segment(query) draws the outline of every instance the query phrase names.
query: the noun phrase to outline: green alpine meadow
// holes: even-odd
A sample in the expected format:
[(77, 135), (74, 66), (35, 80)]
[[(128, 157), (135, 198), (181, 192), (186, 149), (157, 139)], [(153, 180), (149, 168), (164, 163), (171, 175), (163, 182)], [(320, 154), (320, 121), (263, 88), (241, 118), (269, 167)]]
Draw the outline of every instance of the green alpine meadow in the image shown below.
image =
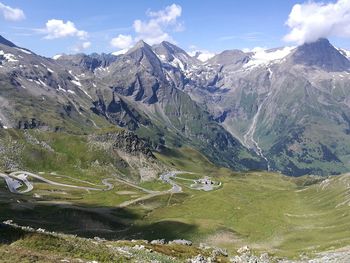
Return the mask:
[(36, 1), (30, 2), (0, 0), (0, 263), (26, 262), (107, 263), (112, 262), (155, 263), (214, 263), (339, 263), (350, 262), (350, 44), (350, 0), (304, 1), (204, 1), (200, 2), (180, 0), (176, 2), (144, 1)]

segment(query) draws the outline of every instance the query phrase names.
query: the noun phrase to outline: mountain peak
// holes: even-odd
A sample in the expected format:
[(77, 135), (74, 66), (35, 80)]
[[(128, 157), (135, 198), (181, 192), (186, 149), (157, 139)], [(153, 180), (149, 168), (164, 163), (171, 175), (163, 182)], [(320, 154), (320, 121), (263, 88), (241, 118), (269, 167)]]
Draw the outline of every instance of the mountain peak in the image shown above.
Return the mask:
[[(158, 53), (165, 53), (163, 54), (169, 56), (171, 53), (171, 55), (178, 54), (184, 54), (184, 55), (189, 57), (189, 56), (184, 50), (173, 44), (167, 41), (164, 41), (159, 44), (155, 45), (154, 44), (152, 48), (157, 51), (155, 52)], [(168, 54), (164, 54), (166, 53), (168, 53)]]
[(249, 62), (249, 55), (240, 50), (235, 49), (233, 50), (226, 50), (216, 55), (209, 59), (210, 64), (211, 63), (223, 65), (238, 64), (240, 65), (246, 63), (248, 60)]
[(153, 53), (151, 46), (149, 45), (145, 42), (143, 40), (139, 40), (136, 44), (125, 53), (125, 55), (131, 55), (135, 53), (135, 52), (137, 53), (144, 52), (144, 51), (148, 54)]
[(145, 41), (141, 40), (139, 40), (134, 46), (133, 48), (135, 49), (142, 48), (151, 48)]
[(183, 51), (182, 49), (172, 43), (171, 43), (167, 41), (163, 41), (158, 45), (160, 45), (167, 48), (175, 50), (179, 50)]
[(319, 39), (313, 42), (307, 42), (302, 45), (308, 45), (306, 44), (311, 45), (311, 44), (318, 45), (326, 45), (331, 46), (331, 45), (330, 41), (326, 38), (319, 38)]
[(325, 38), (321, 38), (314, 42), (310, 43), (306, 43), (298, 47), (292, 55), (293, 62), (301, 65), (317, 67), (330, 72), (335, 71), (344, 71), (350, 69), (350, 61)]
[(125, 53), (125, 55), (130, 56), (134, 56), (137, 54), (141, 55), (143, 53), (148, 54), (145, 56), (156, 56), (153, 52), (152, 47), (142, 40), (139, 40), (136, 44)]
[(155, 45), (152, 46), (153, 51), (158, 55), (163, 62), (165, 61), (171, 64), (176, 67), (180, 67), (182, 69), (186, 69), (190, 65), (198, 64), (199, 62), (197, 59), (192, 57), (188, 54), (184, 50), (173, 44), (169, 42), (165, 41), (164, 41), (159, 44)]
[(167, 41), (164, 41), (160, 43), (152, 46), (153, 49), (158, 51), (162, 51), (162, 53), (167, 53), (172, 54), (181, 53), (187, 55), (189, 55), (184, 50), (173, 44)]
[(16, 45), (10, 41), (6, 39), (2, 36), (0, 34), (0, 44), (1, 44), (11, 47), (16, 47)]
[(175, 46), (175, 45), (167, 41), (163, 41), (159, 44), (166, 46)]
[(158, 77), (163, 78), (164, 76), (163, 74), (161, 62), (150, 46), (142, 40), (141, 40), (136, 43), (134, 47), (133, 47), (124, 54), (124, 58), (130, 58), (134, 61), (135, 61), (137, 65), (142, 62), (142, 68), (154, 75)]

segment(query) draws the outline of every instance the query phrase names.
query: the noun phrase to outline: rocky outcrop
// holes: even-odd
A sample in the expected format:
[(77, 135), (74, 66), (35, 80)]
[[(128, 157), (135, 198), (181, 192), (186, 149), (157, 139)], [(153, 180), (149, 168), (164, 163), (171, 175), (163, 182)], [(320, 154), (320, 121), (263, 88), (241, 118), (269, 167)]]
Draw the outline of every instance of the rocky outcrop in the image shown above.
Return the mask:
[(166, 169), (163, 164), (156, 159), (148, 142), (140, 138), (132, 132), (125, 130), (119, 130), (121, 131), (109, 132), (101, 134), (96, 134), (88, 136), (88, 141), (92, 148), (101, 149), (113, 153), (121, 159), (125, 165), (123, 166), (128, 166), (133, 173), (137, 173), (138, 180), (143, 181), (149, 181), (157, 178), (158, 174)]
[(32, 118), (30, 119), (26, 119), (18, 121), (18, 125), (17, 128), (20, 129), (25, 129), (25, 130), (29, 129), (33, 129), (45, 126), (47, 126), (39, 120), (35, 119), (36, 118)]
[(179, 240), (174, 240), (169, 242), (169, 244), (177, 244), (181, 245), (192, 246), (192, 241), (181, 239), (177, 239)]
[(268, 263), (273, 262), (267, 253), (262, 254), (259, 256), (254, 255), (251, 250), (248, 246), (245, 246), (237, 250), (238, 255), (234, 256), (235, 257), (230, 258), (230, 262), (233, 263), (252, 263), (250, 262), (259, 263)]
[(315, 67), (320, 68), (327, 71), (333, 72), (337, 72), (348, 71), (350, 68), (350, 61), (337, 49), (331, 45), (327, 39), (320, 39), (313, 43), (306, 43), (296, 49), (292, 56), (292, 59), (294, 63), (303, 65), (309, 67)]
[(93, 72), (97, 69), (102, 69), (107, 67), (112, 63), (117, 60), (117, 57), (111, 54), (106, 54), (104, 53), (100, 54), (95, 53), (88, 55), (84, 54), (66, 55), (62, 55), (57, 58), (56, 61), (61, 64), (65, 66), (69, 66), (73, 67), (82, 68), (89, 71)]
[(105, 117), (109, 121), (121, 127), (125, 127), (133, 131), (140, 127), (140, 125), (149, 125), (150, 121), (143, 117), (138, 111), (131, 107), (122, 99), (114, 92), (112, 92), (112, 100), (110, 101), (106, 98), (101, 97), (96, 101), (93, 102), (93, 107), (90, 108), (94, 113)]
[(134, 156), (141, 154), (151, 159), (156, 159), (152, 152), (149, 144), (144, 140), (140, 138), (132, 132), (125, 130), (123, 130), (119, 132), (113, 132), (102, 134), (95, 134), (90, 136), (90, 141), (101, 142), (99, 143), (109, 144), (113, 148), (124, 152)]

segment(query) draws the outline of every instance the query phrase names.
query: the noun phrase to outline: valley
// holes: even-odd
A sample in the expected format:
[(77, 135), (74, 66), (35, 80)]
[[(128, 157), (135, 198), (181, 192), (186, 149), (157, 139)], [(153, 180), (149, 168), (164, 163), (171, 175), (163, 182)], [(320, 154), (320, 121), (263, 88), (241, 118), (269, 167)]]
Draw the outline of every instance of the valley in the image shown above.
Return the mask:
[[(223, 49), (214, 53), (198, 49), (194, 42), (187, 42), (186, 51), (178, 46), (165, 29), (171, 27), (177, 34), (184, 30), (184, 23), (175, 20), (182, 14), (181, 6), (173, 3), (161, 11), (146, 11), (147, 22), (137, 19), (129, 27), (105, 29), (102, 33), (78, 30), (73, 22), (55, 19), (48, 20), (44, 28), (11, 27), (16, 44), (0, 35), (0, 262), (63, 262), (96, 263), (109, 262), (268, 263), (272, 262), (289, 263), (349, 262), (350, 251), (350, 52), (337, 46), (340, 29), (334, 34), (321, 34), (332, 31), (338, 24), (326, 30), (312, 32), (311, 36), (321, 33), (318, 37), (291, 41), (297, 45), (266, 48)], [(41, 55), (25, 47), (21, 43), (34, 44), (24, 38), (29, 32), (42, 37), (39, 43), (65, 37), (72, 47), (51, 57)], [(328, 8), (348, 4), (348, 0), (340, 0), (335, 3), (308, 3), (294, 6), (290, 18), (304, 8)], [(226, 48), (225, 41), (257, 42), (261, 34), (251, 36), (218, 36), (215, 45)], [(91, 50), (92, 38), (97, 42), (123, 31), (135, 30), (135, 36), (121, 34), (111, 39), (109, 48), (92, 47), (102, 53), (82, 53)], [(15, 16), (25, 19), (24, 13), (0, 2), (0, 17), (12, 21)], [(108, 21), (109, 16), (96, 17), (93, 11), (83, 22), (99, 27), (98, 21)], [(345, 8), (335, 8), (332, 12), (316, 13), (321, 16)], [(285, 38), (294, 38), (299, 28)], [(48, 54), (56, 47), (46, 46)], [(221, 16), (228, 20), (232, 13)], [(140, 12), (133, 6), (132, 13)], [(297, 22), (286, 25), (292, 28)], [(78, 40), (75, 44), (67, 38)], [(110, 50), (118, 46), (116, 53)]]
[(267, 165), (267, 170), (269, 171), (271, 168), (269, 162), (269, 161), (263, 153), (258, 143), (254, 138), (254, 136), (257, 126), (258, 119), (262, 108), (268, 99), (268, 98), (271, 93), (269, 91), (262, 103), (258, 107), (257, 111), (254, 116), (248, 130), (244, 135), (243, 137), (245, 145), (249, 146), (247, 147), (252, 147), (256, 152), (259, 155), (266, 161)]
[[(61, 158), (60, 165), (39, 168), (37, 161), (26, 162), (27, 167), (38, 172), (14, 171), (8, 174), (12, 179), (25, 180), (34, 187), (28, 192), (24, 186), (18, 187), (18, 193), (12, 193), (6, 184), (1, 184), (0, 199), (0, 220), (5, 221), (10, 219), (20, 225), (92, 238), (96, 236), (110, 240), (137, 239), (165, 239), (170, 241), (176, 239), (188, 239), (196, 244), (205, 243), (213, 247), (225, 248), (231, 253), (248, 244), (257, 253), (267, 252), (274, 257), (298, 258), (302, 254), (312, 257), (323, 251), (339, 248), (350, 245), (349, 232), (349, 192), (350, 178), (349, 174), (333, 177), (321, 177), (309, 176), (294, 178), (275, 173), (261, 171), (251, 172), (233, 172), (228, 169), (215, 166), (197, 151), (189, 148), (159, 152), (154, 152), (155, 159), (174, 172), (158, 172), (156, 179), (146, 182), (131, 181), (120, 176), (116, 178), (113, 171), (105, 172), (105, 168), (96, 166), (96, 160), (100, 163), (107, 157), (100, 153), (78, 168), (70, 164), (71, 160), (63, 157), (70, 153), (68, 148), (59, 148), (58, 141), (70, 140), (70, 145), (76, 144), (86, 136), (78, 137), (70, 135), (50, 134), (30, 130), (31, 135), (39, 140), (45, 147), (32, 151), (32, 157), (39, 150), (49, 157), (51, 150)], [(194, 181), (205, 177), (207, 182), (217, 182), (217, 186), (210, 191), (198, 190), (193, 186)], [(90, 154), (80, 145), (81, 152), (75, 151), (75, 163), (83, 161)], [(16, 131), (12, 136), (16, 136), (18, 140), (23, 132)], [(23, 144), (27, 147), (33, 147), (24, 139)], [(78, 171), (85, 166), (84, 174)], [(57, 170), (52, 167), (61, 168)], [(11, 130), (6, 131), (11, 134)]]

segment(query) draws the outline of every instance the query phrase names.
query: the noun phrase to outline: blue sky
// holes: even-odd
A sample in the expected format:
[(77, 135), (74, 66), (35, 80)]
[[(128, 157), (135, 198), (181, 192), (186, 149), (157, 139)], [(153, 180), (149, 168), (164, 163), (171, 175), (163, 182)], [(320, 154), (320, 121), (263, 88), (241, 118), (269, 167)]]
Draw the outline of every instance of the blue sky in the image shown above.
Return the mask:
[[(0, 0), (0, 9), (3, 13), (0, 19), (0, 31), (3, 36), (21, 46), (28, 48), (41, 55), (50, 56), (61, 53), (73, 53), (81, 51), (86, 53), (97, 52), (110, 52), (129, 47), (142, 37), (156, 42), (160, 39), (168, 39), (188, 51), (197, 49), (218, 52), (226, 49), (264, 47), (276, 47), (296, 44), (292, 43), (286, 43), (282, 38), (291, 31), (285, 23), (294, 5), (304, 1), (284, 0), (255, 1), (239, 0), (196, 1), (118, 1), (56, 0)], [(349, 38), (330, 37), (331, 41), (337, 46), (350, 49)], [(24, 14), (16, 13), (17, 17), (5, 16), (6, 7), (20, 9)], [(67, 28), (67, 20), (75, 24)], [(139, 20), (139, 27), (135, 26), (135, 20)], [(159, 31), (157, 35), (153, 32), (154, 28)], [(117, 39), (111, 44), (113, 38)]]

